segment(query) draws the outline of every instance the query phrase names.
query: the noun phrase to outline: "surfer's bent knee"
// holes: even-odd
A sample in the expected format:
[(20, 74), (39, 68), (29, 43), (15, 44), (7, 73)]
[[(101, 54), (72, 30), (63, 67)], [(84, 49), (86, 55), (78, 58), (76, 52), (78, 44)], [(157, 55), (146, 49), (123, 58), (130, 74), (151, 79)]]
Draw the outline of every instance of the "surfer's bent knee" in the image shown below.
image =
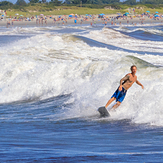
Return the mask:
[(116, 98), (114, 97), (110, 98), (113, 100), (116, 100)]
[(118, 107), (121, 103), (122, 102), (117, 101), (117, 102)]

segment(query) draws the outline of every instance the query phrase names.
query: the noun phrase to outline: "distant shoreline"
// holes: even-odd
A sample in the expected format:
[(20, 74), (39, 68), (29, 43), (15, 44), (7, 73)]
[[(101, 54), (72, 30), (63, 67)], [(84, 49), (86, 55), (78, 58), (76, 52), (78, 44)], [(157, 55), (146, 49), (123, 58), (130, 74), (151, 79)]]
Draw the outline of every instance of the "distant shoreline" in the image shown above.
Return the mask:
[[(91, 25), (100, 24), (105, 26), (105, 24), (108, 25), (118, 25), (116, 26), (125, 25), (135, 25), (150, 24), (163, 23), (163, 19), (162, 17), (158, 20), (151, 19), (147, 17), (146, 16), (142, 18), (134, 17), (128, 17), (116, 19), (112, 19), (118, 15), (112, 14), (108, 14), (110, 15), (105, 15), (105, 19), (98, 18), (98, 15), (94, 15), (95, 18), (92, 21), (92, 18), (89, 18), (85, 20), (84, 21), (85, 15), (82, 15), (76, 19), (76, 24), (75, 23), (74, 18), (71, 19), (70, 20), (68, 15), (65, 15), (63, 21), (62, 19), (58, 19), (59, 15), (52, 15), (51, 18), (49, 16), (41, 22), (40, 23), (35, 16), (31, 21), (27, 21), (23, 20), (24, 21), (18, 21), (6, 20), (0, 21), (0, 26), (6, 26), (7, 28), (7, 23), (9, 23), (8, 27), (25, 27), (32, 26), (36, 27), (49, 26), (59, 26), (74, 25)], [(54, 23), (54, 19), (55, 17), (56, 21)], [(12, 24), (13, 21), (13, 26)]]

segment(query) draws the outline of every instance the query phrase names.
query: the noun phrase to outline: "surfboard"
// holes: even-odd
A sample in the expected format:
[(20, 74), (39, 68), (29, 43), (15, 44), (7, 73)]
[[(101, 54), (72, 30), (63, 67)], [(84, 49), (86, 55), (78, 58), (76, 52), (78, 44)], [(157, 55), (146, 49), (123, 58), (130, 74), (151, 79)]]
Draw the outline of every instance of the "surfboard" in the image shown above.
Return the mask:
[(98, 109), (98, 110), (100, 114), (101, 117), (109, 117), (110, 115), (106, 108), (104, 106), (99, 108)]

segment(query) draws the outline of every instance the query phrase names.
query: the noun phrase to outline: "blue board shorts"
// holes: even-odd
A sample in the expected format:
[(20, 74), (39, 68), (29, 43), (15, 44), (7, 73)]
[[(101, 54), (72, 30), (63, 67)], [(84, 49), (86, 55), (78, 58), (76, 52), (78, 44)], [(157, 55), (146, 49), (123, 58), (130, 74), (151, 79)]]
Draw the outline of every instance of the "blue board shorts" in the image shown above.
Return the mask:
[(116, 103), (117, 101), (122, 102), (123, 101), (127, 92), (127, 90), (125, 90), (122, 86), (122, 91), (119, 91), (119, 86), (118, 88), (112, 96), (111, 98), (115, 97), (116, 99)]

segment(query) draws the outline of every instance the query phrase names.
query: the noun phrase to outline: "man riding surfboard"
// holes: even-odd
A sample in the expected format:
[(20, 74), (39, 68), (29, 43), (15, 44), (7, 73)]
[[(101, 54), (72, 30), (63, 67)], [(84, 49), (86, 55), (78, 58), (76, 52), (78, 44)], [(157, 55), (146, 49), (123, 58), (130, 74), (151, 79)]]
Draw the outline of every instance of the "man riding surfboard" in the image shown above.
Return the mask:
[(134, 82), (135, 82), (142, 87), (143, 90), (144, 88), (144, 86), (137, 80), (137, 76), (135, 75), (137, 70), (137, 68), (134, 64), (130, 69), (131, 69), (131, 73), (128, 74), (120, 80), (120, 85), (113, 95), (112, 96), (110, 100), (109, 100), (105, 106), (106, 109), (114, 100), (116, 100), (116, 104), (112, 107), (112, 109), (116, 109), (119, 105), (120, 107), (120, 105), (124, 99), (128, 89), (132, 86)]

